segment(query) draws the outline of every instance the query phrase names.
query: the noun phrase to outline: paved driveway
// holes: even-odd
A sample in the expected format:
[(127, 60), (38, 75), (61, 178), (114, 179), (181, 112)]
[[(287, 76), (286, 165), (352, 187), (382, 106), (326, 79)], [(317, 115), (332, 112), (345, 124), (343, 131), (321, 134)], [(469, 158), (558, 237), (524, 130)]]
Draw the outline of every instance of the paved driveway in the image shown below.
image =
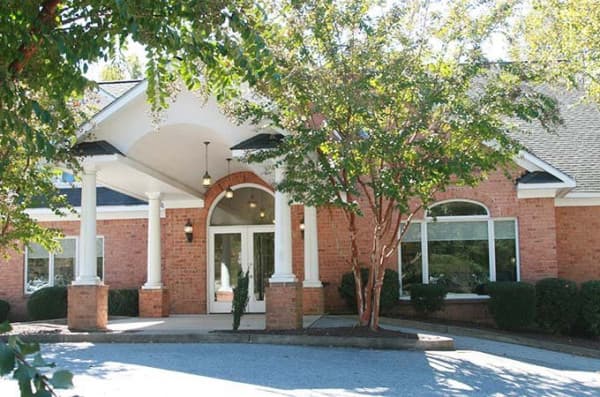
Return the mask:
[[(71, 369), (75, 374), (76, 389), (59, 392), (61, 396), (225, 396), (453, 396), (473, 395), (588, 396), (600, 396), (600, 360), (577, 357), (507, 344), (460, 337), (456, 340), (459, 350), (452, 352), (379, 351), (351, 349), (258, 345), (210, 344), (61, 344), (44, 346), (45, 357), (54, 359), (59, 366)], [(0, 396), (17, 396), (15, 381), (2, 379), (0, 383)]]

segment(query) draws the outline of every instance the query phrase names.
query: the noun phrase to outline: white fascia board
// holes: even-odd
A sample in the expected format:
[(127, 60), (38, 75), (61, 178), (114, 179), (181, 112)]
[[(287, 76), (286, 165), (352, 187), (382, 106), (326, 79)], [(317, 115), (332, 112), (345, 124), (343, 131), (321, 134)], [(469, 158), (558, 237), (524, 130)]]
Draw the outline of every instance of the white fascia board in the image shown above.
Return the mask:
[(166, 209), (172, 209), (195, 208), (204, 208), (204, 201), (200, 199), (192, 199), (188, 200), (167, 200), (163, 201), (163, 204)]
[[(140, 219), (148, 219), (148, 205), (133, 205), (129, 206), (121, 205), (119, 206), (101, 206), (96, 208), (96, 214), (97, 220)], [(30, 217), (39, 222), (70, 221), (79, 221), (81, 207), (74, 207), (75, 213), (64, 210), (65, 214), (64, 216), (57, 215), (48, 208), (42, 208), (28, 209), (25, 211)], [(166, 215), (165, 209), (161, 209), (161, 216), (163, 219)]]
[(544, 171), (554, 176), (560, 180), (564, 183), (563, 188), (572, 188), (576, 186), (576, 181), (564, 173), (547, 163), (528, 152), (524, 151), (520, 151), (514, 160), (519, 166), (526, 169), (531, 172), (538, 171)]
[(587, 206), (600, 206), (600, 193), (574, 192), (569, 193), (563, 197), (555, 199), (555, 206), (560, 207)]
[(96, 114), (87, 122), (81, 126), (77, 133), (77, 138), (81, 137), (92, 130), (98, 125), (126, 106), (128, 104), (141, 95), (145, 94), (148, 84), (146, 80), (144, 80), (104, 108)]
[(553, 189), (517, 189), (517, 199), (542, 198), (556, 198), (559, 189)]

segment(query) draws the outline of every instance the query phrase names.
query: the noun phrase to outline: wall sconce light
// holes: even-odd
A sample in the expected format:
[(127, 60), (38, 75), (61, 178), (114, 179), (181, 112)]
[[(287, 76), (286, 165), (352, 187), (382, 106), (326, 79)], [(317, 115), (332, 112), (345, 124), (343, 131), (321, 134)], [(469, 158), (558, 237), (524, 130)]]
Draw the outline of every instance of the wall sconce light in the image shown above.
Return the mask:
[(300, 228), (302, 238), (304, 238), (305, 224), (304, 218), (302, 218), (299, 225), (299, 230)]
[(188, 242), (192, 242), (193, 238), (193, 227), (190, 219), (188, 219), (187, 222), (184, 227), (184, 231), (186, 238)]

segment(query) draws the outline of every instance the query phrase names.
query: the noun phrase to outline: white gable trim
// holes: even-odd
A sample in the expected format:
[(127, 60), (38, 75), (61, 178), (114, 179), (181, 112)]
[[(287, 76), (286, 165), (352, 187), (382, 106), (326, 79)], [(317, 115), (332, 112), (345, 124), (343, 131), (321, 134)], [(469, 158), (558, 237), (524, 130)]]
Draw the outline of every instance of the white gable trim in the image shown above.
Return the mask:
[[(148, 205), (144, 204), (140, 205), (132, 205), (128, 206), (124, 205), (112, 206), (101, 206), (97, 207), (97, 220), (141, 219), (148, 219)], [(25, 211), (30, 217), (39, 222), (70, 221), (79, 221), (81, 208), (79, 207), (74, 207), (75, 213), (64, 210), (64, 216), (58, 215), (47, 208), (42, 208), (28, 209)], [(163, 219), (166, 215), (164, 209), (161, 209), (161, 216)]]
[(516, 164), (525, 169), (531, 172), (540, 171), (546, 172), (560, 180), (562, 182), (550, 183), (533, 183), (529, 184), (517, 183), (517, 196), (519, 199), (534, 198), (552, 198), (562, 196), (566, 194), (576, 186), (576, 181), (566, 174), (544, 161), (525, 151), (521, 151), (515, 158)]

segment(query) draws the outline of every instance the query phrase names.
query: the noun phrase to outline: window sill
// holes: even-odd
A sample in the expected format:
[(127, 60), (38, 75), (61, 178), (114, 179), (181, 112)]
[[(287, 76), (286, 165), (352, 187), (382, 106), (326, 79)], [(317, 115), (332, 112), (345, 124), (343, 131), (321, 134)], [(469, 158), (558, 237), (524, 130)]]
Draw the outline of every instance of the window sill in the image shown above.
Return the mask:
[[(449, 301), (460, 300), (486, 300), (490, 298), (489, 295), (481, 295), (470, 293), (448, 293), (445, 298), (445, 300)], [(405, 295), (398, 298), (402, 301), (410, 301), (410, 296)]]

